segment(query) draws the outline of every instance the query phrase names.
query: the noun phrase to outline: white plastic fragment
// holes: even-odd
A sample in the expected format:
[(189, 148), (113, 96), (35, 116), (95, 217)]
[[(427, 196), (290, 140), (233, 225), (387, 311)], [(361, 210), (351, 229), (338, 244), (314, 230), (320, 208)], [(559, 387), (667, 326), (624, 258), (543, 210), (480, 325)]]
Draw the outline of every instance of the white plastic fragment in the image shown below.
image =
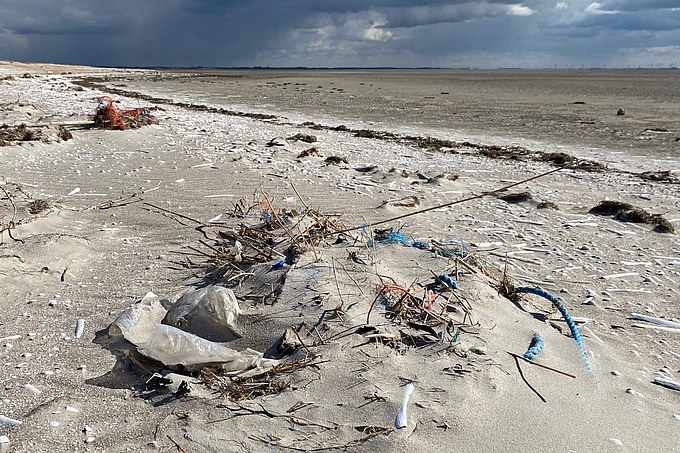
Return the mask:
[(9, 439), (8, 437), (3, 435), (4, 436), (0, 436), (0, 444), (7, 443), (9, 443)]
[(262, 353), (248, 349), (241, 353), (239, 352), (168, 325), (157, 323), (144, 349), (140, 349), (139, 352), (166, 365), (183, 365), (188, 368), (199, 368), (208, 364), (221, 364), (226, 371), (241, 371), (260, 366), (262, 362)]
[(0, 424), (7, 425), (19, 425), (23, 422), (10, 418), (3, 415), (0, 415)]
[(680, 414), (674, 414), (673, 417), (675, 419), (679, 421), (680, 421)]
[(84, 328), (84, 318), (83, 320), (82, 318), (77, 320), (75, 331), (75, 338), (81, 338)]
[(623, 444), (619, 439), (613, 438), (608, 439), (615, 445), (622, 446)]
[(412, 383), (405, 385), (402, 405), (397, 413), (395, 421), (395, 427), (399, 429), (407, 427), (407, 405), (410, 395), (413, 391), (414, 387)]
[(72, 191), (68, 193), (68, 196), (74, 195), (75, 194), (79, 192), (80, 192), (81, 189), (78, 187), (77, 187), (72, 190)]
[(25, 384), (25, 388), (35, 394), (40, 394), (42, 393), (41, 390), (40, 390), (31, 384)]

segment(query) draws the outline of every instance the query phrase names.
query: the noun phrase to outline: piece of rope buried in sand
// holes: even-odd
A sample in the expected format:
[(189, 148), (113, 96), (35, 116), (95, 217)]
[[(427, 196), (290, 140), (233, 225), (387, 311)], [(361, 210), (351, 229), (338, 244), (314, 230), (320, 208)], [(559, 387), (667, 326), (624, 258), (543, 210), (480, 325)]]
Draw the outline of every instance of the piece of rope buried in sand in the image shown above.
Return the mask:
[(442, 274), (437, 278), (440, 280), (446, 285), (452, 289), (459, 289), (459, 287), (456, 281), (448, 275), (446, 274)]
[(522, 293), (528, 293), (540, 296), (548, 300), (559, 310), (569, 327), (573, 337), (577, 343), (585, 366), (589, 373), (594, 376), (593, 372), (588, 361), (584, 346), (579, 332), (570, 314), (562, 302), (557, 298), (548, 292), (538, 287), (517, 287), (515, 290)]
[(526, 359), (531, 360), (542, 350), (544, 346), (544, 342), (540, 335), (537, 332), (533, 332), (533, 336), (528, 349), (523, 355)]

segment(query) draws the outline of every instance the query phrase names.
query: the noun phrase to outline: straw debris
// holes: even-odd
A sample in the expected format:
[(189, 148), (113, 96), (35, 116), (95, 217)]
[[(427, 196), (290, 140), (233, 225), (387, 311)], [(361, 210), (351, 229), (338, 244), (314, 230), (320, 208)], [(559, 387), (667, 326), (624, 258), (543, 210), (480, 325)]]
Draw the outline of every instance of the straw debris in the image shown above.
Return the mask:
[(291, 381), (285, 378), (292, 373), (303, 368), (318, 364), (314, 357), (306, 357), (298, 360), (276, 366), (266, 371), (251, 375), (228, 377), (218, 374), (209, 368), (205, 368), (200, 371), (200, 377), (208, 387), (219, 392), (230, 401), (242, 401), (268, 395), (278, 395), (291, 386)]

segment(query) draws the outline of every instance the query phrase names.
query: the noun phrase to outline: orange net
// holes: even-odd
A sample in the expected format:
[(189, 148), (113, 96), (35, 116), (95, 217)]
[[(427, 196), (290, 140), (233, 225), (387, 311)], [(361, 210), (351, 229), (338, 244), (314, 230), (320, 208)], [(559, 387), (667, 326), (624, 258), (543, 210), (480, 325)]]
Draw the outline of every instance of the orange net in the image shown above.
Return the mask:
[(155, 123), (155, 120), (151, 116), (148, 109), (137, 109), (121, 110), (115, 107), (114, 102), (110, 96), (102, 96), (98, 98), (99, 106), (95, 114), (94, 119), (95, 124), (102, 129), (123, 130), (130, 128), (137, 128), (143, 125)]

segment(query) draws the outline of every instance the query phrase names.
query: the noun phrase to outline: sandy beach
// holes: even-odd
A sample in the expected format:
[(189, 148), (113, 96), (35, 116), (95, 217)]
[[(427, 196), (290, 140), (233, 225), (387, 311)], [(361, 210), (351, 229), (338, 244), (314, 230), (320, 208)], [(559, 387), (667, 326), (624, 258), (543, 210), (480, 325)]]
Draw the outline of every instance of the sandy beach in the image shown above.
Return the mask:
[[(650, 72), (642, 78), (653, 87), (647, 101), (633, 89), (623, 97), (625, 71), (609, 80), (599, 74), (534, 81), (523, 118), (516, 102), (529, 82), (518, 76), (501, 98), (502, 82), (487, 91), (473, 73), (460, 78), (467, 96), (441, 100), (454, 90), (443, 82), (399, 98), (403, 75), (342, 74), (330, 84), (318, 74), (194, 75), (172, 73), (0, 62), (0, 123), (42, 131), (44, 140), (9, 140), (0, 149), (0, 310), (0, 381), (0, 452), (136, 451), (229, 452), (277, 451), (641, 452), (676, 451), (680, 442), (680, 391), (658, 382), (680, 382), (680, 205), (679, 110), (676, 74)], [(223, 344), (239, 352), (249, 348), (264, 354), (263, 366), (240, 376), (186, 370), (141, 357), (135, 346), (119, 349), (110, 327), (123, 312), (151, 292), (171, 304), (190, 288), (224, 286), (234, 291), (241, 311), (237, 324), (242, 337)], [(94, 129), (91, 121), (101, 96), (111, 96), (119, 109), (148, 108), (158, 123), (124, 131)], [(439, 124), (427, 108), (457, 109), (458, 124)], [(574, 319), (584, 348), (582, 353), (557, 305), (564, 305)], [(529, 363), (521, 358), (537, 332), (545, 346)], [(402, 429), (394, 425), (408, 385), (413, 385)], [(590, 212), (604, 200), (620, 203), (615, 215)], [(354, 106), (370, 103), (385, 114), (369, 118)], [(614, 94), (591, 88), (592, 76), (613, 87)], [(149, 383), (154, 373), (169, 374), (170, 385)], [(278, 347), (288, 328), (293, 332), (290, 349)], [(367, 88), (382, 76), (385, 96)], [(314, 101), (351, 96), (314, 110)], [(529, 291), (536, 287), (559, 299), (556, 303)], [(60, 125), (73, 135), (68, 141), (59, 135)], [(235, 239), (245, 247), (241, 261)], [(493, 96), (503, 105), (494, 111)]]

